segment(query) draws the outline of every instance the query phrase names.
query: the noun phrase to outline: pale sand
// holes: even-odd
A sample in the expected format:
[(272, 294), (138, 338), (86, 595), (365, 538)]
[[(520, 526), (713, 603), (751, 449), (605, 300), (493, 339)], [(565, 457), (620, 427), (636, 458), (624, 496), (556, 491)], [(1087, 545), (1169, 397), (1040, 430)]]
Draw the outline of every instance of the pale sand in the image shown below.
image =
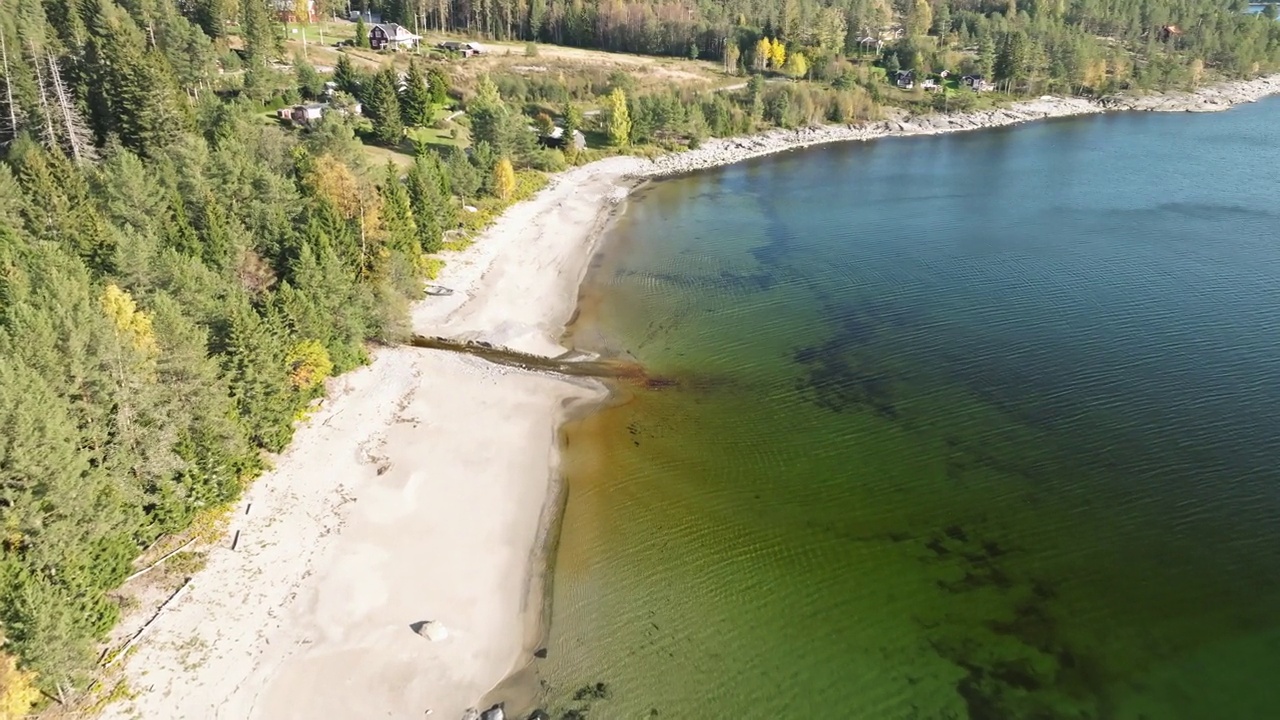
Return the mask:
[[(207, 567), (195, 575), (189, 590), (156, 621), (124, 665), (136, 698), (107, 708), (106, 717), (263, 719), (424, 718), (455, 720), (509, 674), (526, 664), (540, 610), (541, 551), (558, 452), (557, 429), (574, 404), (594, 403), (605, 396), (603, 385), (501, 368), (467, 356), (409, 348), (377, 350), (373, 364), (335, 380), (328, 402), (303, 426), (272, 472), (255, 481), (234, 514), (228, 532), (240, 532), (238, 548), (230, 551), (230, 536), (210, 553)], [(569, 318), (598, 233), (643, 162), (618, 157), (562, 174), (538, 196), (511, 209), (467, 251), (451, 257), (439, 284), (455, 289), (454, 296), (426, 298), (414, 311), (414, 327), (419, 333), (485, 339), (548, 356), (563, 352), (556, 342)], [(411, 623), (440, 620), (451, 636), (435, 644), (411, 632)]]

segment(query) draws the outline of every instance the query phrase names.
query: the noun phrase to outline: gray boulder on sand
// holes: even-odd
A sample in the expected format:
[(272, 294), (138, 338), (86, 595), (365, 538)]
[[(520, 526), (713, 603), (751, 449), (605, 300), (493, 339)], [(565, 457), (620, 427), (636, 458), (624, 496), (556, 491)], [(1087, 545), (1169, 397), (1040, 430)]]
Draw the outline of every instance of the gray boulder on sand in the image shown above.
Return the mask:
[(425, 621), (416, 624), (415, 632), (419, 635), (433, 642), (438, 642), (448, 638), (448, 631), (446, 627), (438, 621)]

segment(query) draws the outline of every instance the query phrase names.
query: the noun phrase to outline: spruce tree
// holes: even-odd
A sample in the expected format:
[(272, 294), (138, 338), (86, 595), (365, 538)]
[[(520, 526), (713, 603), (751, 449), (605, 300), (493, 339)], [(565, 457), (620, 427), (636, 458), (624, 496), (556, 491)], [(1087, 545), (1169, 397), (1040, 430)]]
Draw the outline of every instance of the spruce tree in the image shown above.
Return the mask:
[(447, 164), (447, 170), (453, 193), (463, 200), (474, 198), (482, 184), (482, 178), (479, 172), (462, 150), (454, 149), (450, 154)]
[(467, 114), (471, 121), (471, 136), (474, 144), (487, 143), (489, 147), (500, 153), (505, 153), (509, 150), (508, 134), (510, 110), (503, 101), (495, 84), (487, 74), (480, 79), (475, 97), (467, 103)]
[(382, 199), (382, 224), (386, 237), (387, 246), (416, 262), (422, 251), (409, 194), (400, 179), (399, 167), (392, 161), (388, 161), (384, 171), (384, 177), (380, 192)]
[(370, 48), (368, 29), (364, 21), (363, 12), (358, 16), (355, 28), (355, 35), (354, 42), (356, 47), (363, 48)]
[(275, 40), (273, 36), (272, 22), (266, 0), (239, 0), (241, 5), (240, 32), (246, 57), (245, 80), (245, 90), (253, 97), (262, 97), (268, 90), (269, 81), (267, 77), (269, 60), (275, 49)]
[(418, 243), (423, 252), (430, 253), (438, 252), (442, 245), (441, 219), (446, 209), (443, 195), (441, 190), (436, 163), (422, 156), (418, 156), (406, 177), (406, 186), (418, 236)]
[(107, 273), (111, 268), (116, 243), (115, 234), (106, 223), (90, 198), (88, 185), (82, 171), (59, 152), (49, 152), (30, 142), (17, 144), (9, 156), (23, 191), (23, 215), (28, 233), (35, 238), (51, 242), (78, 256), (94, 270)]
[(374, 138), (381, 144), (393, 146), (398, 145), (402, 140), (404, 131), (396, 88), (396, 78), (393, 70), (389, 68), (375, 75), (362, 99), (364, 108), (364, 113), (372, 121)]
[(405, 79), (405, 86), (400, 98), (400, 105), (404, 124), (410, 126), (426, 126), (431, 123), (433, 113), (431, 91), (426, 78), (415, 60), (411, 60)]
[(200, 241), (189, 219), (184, 200), (176, 190), (170, 190), (168, 194), (168, 221), (163, 224), (164, 245), (186, 255), (198, 255), (200, 251)]
[(431, 99), (433, 104), (442, 106), (448, 104), (448, 91), (449, 87), (447, 78), (442, 70), (437, 67), (432, 67), (428, 73), (428, 82), (431, 93)]
[(362, 81), (362, 75), (353, 65), (347, 55), (341, 53), (335, 65), (333, 80), (338, 90), (359, 97)]
[(102, 0), (90, 34), (85, 60), (91, 114), (99, 143), (103, 143), (114, 134), (124, 146), (149, 157), (189, 128), (190, 116), (186, 113), (167, 62), (157, 50), (145, 50), (145, 37), (129, 16), (107, 0)]
[(287, 336), (279, 325), (261, 317), (245, 300), (235, 303), (228, 318), (229, 329), (224, 356), (224, 368), (230, 384), (230, 390), (249, 437), (255, 444), (272, 452), (280, 451), (290, 438), (292, 422), (297, 400), (290, 391), (285, 360)]
[(299, 55), (294, 60), (295, 74), (299, 91), (302, 96), (307, 99), (317, 99), (324, 93), (324, 79), (315, 69)]

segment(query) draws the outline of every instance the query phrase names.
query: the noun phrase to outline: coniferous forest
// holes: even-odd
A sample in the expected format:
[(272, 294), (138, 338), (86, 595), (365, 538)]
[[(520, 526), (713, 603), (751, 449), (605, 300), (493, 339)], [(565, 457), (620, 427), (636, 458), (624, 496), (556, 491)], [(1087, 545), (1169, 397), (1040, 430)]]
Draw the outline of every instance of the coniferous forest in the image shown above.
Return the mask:
[(1159, 87), (1200, 81), (1207, 66), (1228, 77), (1243, 77), (1280, 66), (1280, 24), (1274, 23), (1274, 7), (1261, 15), (1244, 14), (1248, 0), (726, 0), (369, 0), (365, 5), (411, 28), (437, 28), (503, 39), (532, 40), (619, 51), (680, 56), (690, 54), (750, 64), (759, 38), (783, 39), (789, 51), (803, 50), (810, 67), (820, 68), (838, 56), (856, 56), (870, 52), (896, 56), (893, 65), (920, 71), (955, 70), (953, 50), (976, 53), (978, 61), (972, 69), (1009, 85), (1039, 92), (1090, 89), (1097, 92), (1130, 86)]
[(465, 158), (453, 159), (462, 188), (453, 189), (443, 156), (424, 156), (407, 170), (367, 166), (350, 124), (334, 118), (302, 136), (270, 123), (258, 98), (273, 81), (267, 62), (276, 33), (267, 26), (266, 5), (244, 4), (246, 63), (233, 91), (219, 93), (215, 43), (201, 28), (202, 6), (162, 0), (4, 0), (0, 5), (0, 407), (0, 626), (3, 632), (0, 715), (30, 703), (37, 690), (58, 699), (83, 688), (96, 661), (96, 646), (120, 613), (108, 593), (133, 571), (131, 562), (158, 537), (186, 528), (200, 513), (228, 504), (264, 467), (263, 452), (280, 451), (328, 376), (365, 362), (367, 343), (401, 335), (410, 299), (419, 294), (427, 253), (438, 249), (460, 192), (477, 198), (485, 184)]
[[(1240, 13), (1244, 4), (1205, 0), (906, 0), (794, 0), (707, 2), (700, 0), (389, 0), (369, 6), (413, 28), (648, 53), (721, 59), (732, 72), (755, 73), (740, 93), (630, 95), (626, 76), (587, 97), (510, 78), (484, 79), (464, 93), (452, 88), (443, 62), (410, 64), (406, 73), (357, 67), (343, 57), (329, 78), (300, 61), (283, 66), (281, 22), (268, 0), (0, 0), (0, 565), (0, 714), (20, 714), (42, 697), (63, 701), (91, 681), (102, 640), (121, 612), (112, 595), (145, 549), (233, 500), (287, 442), (328, 377), (362, 364), (370, 343), (405, 334), (407, 309), (469, 204), (498, 208), (537, 189), (539, 174), (590, 156), (540, 147), (530, 127), (549, 132), (553, 120), (529, 106), (553, 107), (568, 136), (589, 124), (576, 103), (590, 98), (604, 109), (594, 130), (616, 148), (678, 135), (680, 143), (778, 125), (872, 117), (878, 82), (843, 59), (854, 56), (886, 69), (969, 68), (1002, 80), (1011, 92), (1074, 91), (1195, 83), (1206, 71), (1239, 78), (1280, 66), (1280, 22)], [(465, 101), (472, 150), (422, 150), (407, 167), (369, 162), (365, 143), (394, 146), (451, 98)], [(320, 96), (328, 79), (336, 86), (334, 106), (359, 99), (372, 129), (333, 112), (303, 133), (282, 128), (266, 115), (273, 98)], [(767, 69), (812, 83), (764, 85), (759, 72)]]

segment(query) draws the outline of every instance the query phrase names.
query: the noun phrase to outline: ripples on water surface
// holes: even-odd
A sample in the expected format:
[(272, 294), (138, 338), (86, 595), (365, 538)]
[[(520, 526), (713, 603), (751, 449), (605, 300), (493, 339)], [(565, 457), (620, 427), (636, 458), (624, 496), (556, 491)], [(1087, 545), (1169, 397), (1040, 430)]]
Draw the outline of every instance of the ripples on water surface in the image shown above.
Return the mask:
[(1280, 150), (1274, 138), (1280, 106), (1275, 100), (1213, 116), (1127, 115), (1044, 123), (1008, 130), (817, 149), (659, 183), (633, 202), (590, 281), (576, 341), (626, 350), (680, 387), (642, 392), (570, 429), (570, 498), (555, 570), (550, 657), (539, 665), (547, 707), (597, 718), (1036, 718), (1280, 718), (1280, 441)]

